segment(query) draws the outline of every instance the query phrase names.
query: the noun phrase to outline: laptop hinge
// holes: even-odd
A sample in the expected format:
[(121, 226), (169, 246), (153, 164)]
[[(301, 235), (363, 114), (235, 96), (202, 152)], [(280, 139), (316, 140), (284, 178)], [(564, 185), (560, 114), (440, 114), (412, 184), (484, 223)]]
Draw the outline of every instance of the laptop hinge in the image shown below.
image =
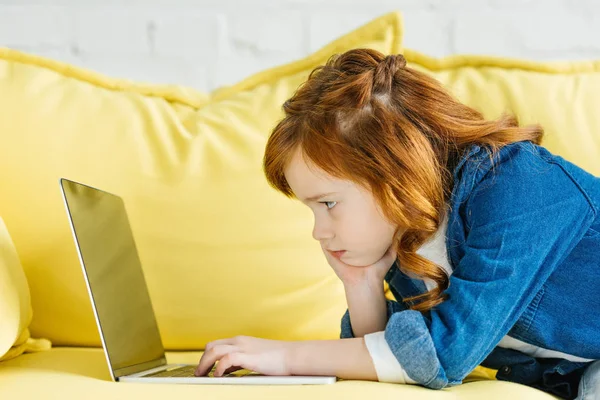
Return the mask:
[(167, 364), (166, 359), (163, 355), (161, 358), (142, 363), (122, 368), (113, 371), (115, 379), (122, 376), (129, 375), (136, 373), (144, 371)]

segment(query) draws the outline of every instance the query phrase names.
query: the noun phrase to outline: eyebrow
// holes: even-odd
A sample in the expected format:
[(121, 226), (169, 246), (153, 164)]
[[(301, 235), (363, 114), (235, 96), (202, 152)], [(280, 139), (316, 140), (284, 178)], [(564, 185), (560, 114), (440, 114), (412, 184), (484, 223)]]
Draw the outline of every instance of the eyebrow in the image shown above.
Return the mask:
[(325, 193), (317, 195), (312, 196), (305, 199), (302, 201), (305, 202), (316, 201), (324, 197), (334, 194), (338, 193), (336, 192), (328, 192), (330, 193)]

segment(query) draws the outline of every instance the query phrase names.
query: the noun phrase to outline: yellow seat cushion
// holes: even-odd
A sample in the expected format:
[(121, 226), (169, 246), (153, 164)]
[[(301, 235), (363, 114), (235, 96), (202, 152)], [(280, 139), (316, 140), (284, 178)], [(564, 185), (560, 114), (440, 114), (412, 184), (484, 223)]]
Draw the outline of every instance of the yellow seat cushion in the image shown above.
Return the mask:
[[(478, 370), (471, 374), (463, 385), (438, 391), (418, 386), (361, 381), (339, 381), (332, 385), (278, 386), (265, 386), (185, 385), (117, 383), (111, 381), (102, 349), (92, 348), (54, 348), (48, 352), (28, 354), (0, 364), (0, 397), (8, 399), (30, 399), (43, 397), (48, 400), (62, 400), (66, 398), (94, 400), (110, 399), (115, 400), (179, 398), (226, 399), (313, 399), (363, 399), (367, 398), (435, 400), (439, 399), (490, 400), (520, 399), (537, 400), (552, 400), (556, 398), (538, 390), (519, 384), (484, 379), (486, 371)], [(197, 363), (201, 356), (201, 352), (167, 352), (167, 363)]]
[(14, 358), (27, 351), (36, 351), (50, 348), (50, 343), (44, 339), (34, 339), (30, 337), (30, 332), (28, 328), (32, 318), (32, 309), (28, 284), (17, 253), (4, 221), (0, 217), (0, 361), (5, 361)]

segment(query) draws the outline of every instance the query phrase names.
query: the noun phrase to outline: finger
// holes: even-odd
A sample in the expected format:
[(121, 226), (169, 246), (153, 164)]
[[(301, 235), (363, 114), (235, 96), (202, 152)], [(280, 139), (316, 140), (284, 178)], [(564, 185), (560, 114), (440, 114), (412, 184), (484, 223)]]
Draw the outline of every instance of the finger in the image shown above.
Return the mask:
[(233, 345), (234, 343), (234, 338), (228, 338), (224, 339), (221, 339), (212, 341), (208, 343), (207, 344), (205, 348), (205, 352), (216, 346), (221, 345)]
[(226, 345), (214, 345), (210, 346), (207, 345), (207, 349), (203, 354), (195, 370), (194, 375), (197, 376), (205, 376), (211, 371), (217, 360), (221, 358), (229, 352), (237, 350), (234, 346)]
[(224, 375), (230, 374), (239, 370), (244, 369), (241, 367), (237, 366), (233, 366), (228, 368), (224, 371)]
[(235, 351), (239, 350), (236, 346), (223, 344), (214, 346), (204, 352), (195, 371), (195, 376), (205, 376), (212, 368), (216, 362), (216, 361), (221, 359), (228, 354)]
[(199, 362), (199, 366), (202, 359), (206, 353), (212, 350), (215, 346), (224, 345), (235, 345), (234, 340), (234, 338), (227, 338), (225, 339), (221, 339), (212, 341), (207, 343), (205, 347), (204, 352)]
[(228, 368), (235, 367), (239, 367), (240, 369), (245, 368), (244, 363), (247, 358), (246, 354), (239, 352), (231, 352), (220, 359), (215, 370), (214, 375), (215, 377), (219, 377), (223, 375)]

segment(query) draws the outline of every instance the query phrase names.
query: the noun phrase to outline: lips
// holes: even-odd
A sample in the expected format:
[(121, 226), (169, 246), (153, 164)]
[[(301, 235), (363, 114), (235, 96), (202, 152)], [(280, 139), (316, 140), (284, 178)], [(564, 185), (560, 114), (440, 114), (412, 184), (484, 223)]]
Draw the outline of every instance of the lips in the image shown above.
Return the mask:
[(337, 251), (328, 250), (329, 253), (333, 256), (338, 259), (340, 259), (346, 251), (345, 250), (341, 250)]

